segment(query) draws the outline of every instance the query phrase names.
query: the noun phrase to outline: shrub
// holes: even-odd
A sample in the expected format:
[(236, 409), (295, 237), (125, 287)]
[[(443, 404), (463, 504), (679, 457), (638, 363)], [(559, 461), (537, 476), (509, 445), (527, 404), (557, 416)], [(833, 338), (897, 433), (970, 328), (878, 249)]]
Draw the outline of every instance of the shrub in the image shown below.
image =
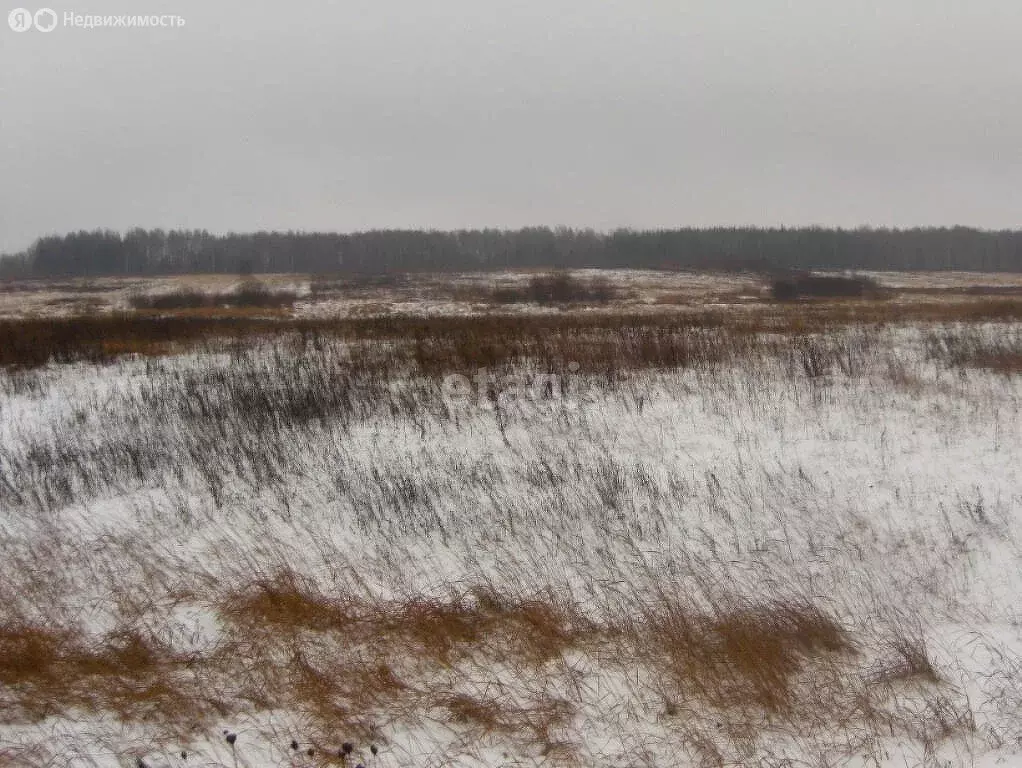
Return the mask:
[(566, 272), (533, 276), (525, 288), (496, 288), (492, 293), (493, 300), (499, 303), (535, 303), (543, 305), (577, 303), (584, 302), (605, 303), (610, 301), (617, 295), (609, 282), (604, 279), (596, 279), (585, 281), (577, 278)]
[(220, 297), (223, 304), (228, 306), (245, 307), (280, 307), (293, 305), (296, 297), (295, 293), (290, 291), (271, 291), (264, 284), (257, 281), (248, 281), (233, 292)]
[(211, 296), (197, 291), (187, 290), (183, 290), (168, 293), (153, 295), (140, 295), (131, 297), (128, 303), (135, 309), (169, 310), (197, 308), (210, 305)]
[(772, 287), (772, 295), (775, 300), (780, 301), (795, 301), (799, 296), (798, 286), (795, 280), (782, 279), (775, 281)]
[(393, 272), (371, 273), (366, 273), (318, 274), (313, 276), (310, 282), (310, 292), (316, 296), (322, 296), (347, 292), (369, 291), (378, 289), (405, 288), (409, 283), (409, 276), (404, 273)]
[(809, 273), (792, 277), (786, 277), (775, 280), (772, 286), (772, 297), (778, 301), (793, 301), (803, 297), (816, 298), (858, 298), (877, 295), (881, 292), (879, 286), (873, 279), (861, 277), (821, 276)]
[(296, 294), (290, 291), (272, 291), (263, 283), (253, 280), (248, 280), (235, 290), (225, 293), (206, 293), (189, 289), (154, 295), (139, 295), (131, 297), (129, 301), (131, 307), (138, 310), (168, 310), (222, 307), (257, 307), (276, 308), (294, 305)]

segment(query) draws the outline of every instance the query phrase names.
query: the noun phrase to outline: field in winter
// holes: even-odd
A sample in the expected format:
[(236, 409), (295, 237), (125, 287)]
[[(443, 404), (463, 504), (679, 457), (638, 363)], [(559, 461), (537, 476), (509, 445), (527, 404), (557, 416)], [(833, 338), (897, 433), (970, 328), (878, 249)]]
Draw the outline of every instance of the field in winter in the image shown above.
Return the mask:
[(754, 277), (616, 272), (554, 277), (512, 274), (381, 281), (275, 276), (254, 287), (175, 280), (5, 286), (0, 297), (0, 766), (366, 766), (539, 766), (988, 767), (1022, 762), (1022, 283), (995, 276), (882, 276), (870, 297), (776, 302)]

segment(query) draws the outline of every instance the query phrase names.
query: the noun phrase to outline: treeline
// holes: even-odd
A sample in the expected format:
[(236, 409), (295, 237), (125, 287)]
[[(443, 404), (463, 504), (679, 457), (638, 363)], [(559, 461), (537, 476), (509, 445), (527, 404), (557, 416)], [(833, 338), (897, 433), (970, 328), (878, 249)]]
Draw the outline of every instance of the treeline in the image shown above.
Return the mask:
[(550, 229), (435, 231), (389, 230), (348, 234), (280, 232), (217, 235), (204, 231), (131, 230), (125, 234), (101, 230), (40, 238), (27, 251), (0, 259), (0, 278), (31, 277), (289, 272), (362, 274), (425, 271), (459, 271), (513, 268), (572, 268), (717, 269), (774, 272), (805, 270), (956, 270), (1022, 272), (1022, 231), (984, 231), (961, 227), (896, 230), (880, 229), (828, 229), (814, 228), (695, 228), (649, 231), (620, 230), (609, 233), (562, 228)]

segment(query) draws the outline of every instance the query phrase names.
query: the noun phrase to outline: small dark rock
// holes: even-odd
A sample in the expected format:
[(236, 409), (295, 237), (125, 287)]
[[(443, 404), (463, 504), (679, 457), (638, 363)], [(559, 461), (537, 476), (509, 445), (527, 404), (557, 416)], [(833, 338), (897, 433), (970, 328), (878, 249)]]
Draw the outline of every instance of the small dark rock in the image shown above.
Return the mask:
[(376, 755), (378, 754), (378, 749), (376, 745), (375, 744), (370, 746), (370, 750), (371, 754), (375, 756)]
[(298, 751), (299, 747), (297, 740), (292, 739), (291, 743), (290, 741), (290, 746), (293, 751)]
[(185, 751), (181, 751), (180, 755), (183, 760), (186, 760), (187, 758), (187, 752)]
[(310, 747), (307, 751), (307, 755), (310, 757), (314, 756), (315, 752), (315, 750), (314, 749)]
[(344, 742), (342, 745), (342, 751), (345, 755), (349, 755), (353, 752), (354, 748), (353, 744), (350, 742)]
[(237, 739), (237, 735), (233, 733), (228, 733), (226, 736), (226, 740), (229, 745), (233, 746)]

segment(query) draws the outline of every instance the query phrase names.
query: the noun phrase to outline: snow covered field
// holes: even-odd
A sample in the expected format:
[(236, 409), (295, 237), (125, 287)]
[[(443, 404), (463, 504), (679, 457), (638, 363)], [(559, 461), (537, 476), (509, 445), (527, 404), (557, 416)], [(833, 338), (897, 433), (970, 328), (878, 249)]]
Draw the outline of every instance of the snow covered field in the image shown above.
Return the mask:
[(1022, 348), (1018, 324), (846, 326), (823, 335), (765, 336), (738, 355), (669, 368), (634, 365), (611, 369), (533, 361), (429, 374), (381, 343), (371, 366), (350, 341), (293, 334), (158, 357), (0, 372), (0, 766), (316, 766), (985, 766), (1022, 764), (1022, 376), (967, 351)]
[[(537, 273), (528, 271), (499, 271), (457, 274), (419, 274), (389, 279), (379, 276), (260, 275), (257, 279), (271, 290), (293, 291), (298, 298), (290, 314), (298, 318), (328, 318), (361, 317), (384, 314), (441, 315), (468, 315), (492, 312), (520, 312), (553, 311), (531, 305), (494, 307), (489, 295), (494, 289), (522, 285)], [(183, 275), (179, 276), (12, 281), (0, 284), (0, 318), (66, 317), (84, 313), (108, 313), (128, 310), (134, 297), (160, 295), (182, 290), (221, 294), (239, 287), (246, 279), (232, 275)], [(572, 273), (582, 279), (606, 279), (620, 294), (611, 310), (641, 310), (649, 308), (754, 305), (766, 295), (769, 279), (750, 274), (674, 272), (643, 270), (578, 270)], [(1022, 275), (1000, 273), (935, 273), (863, 272), (898, 298), (903, 294), (954, 292), (997, 293), (1019, 296), (1022, 292)]]

